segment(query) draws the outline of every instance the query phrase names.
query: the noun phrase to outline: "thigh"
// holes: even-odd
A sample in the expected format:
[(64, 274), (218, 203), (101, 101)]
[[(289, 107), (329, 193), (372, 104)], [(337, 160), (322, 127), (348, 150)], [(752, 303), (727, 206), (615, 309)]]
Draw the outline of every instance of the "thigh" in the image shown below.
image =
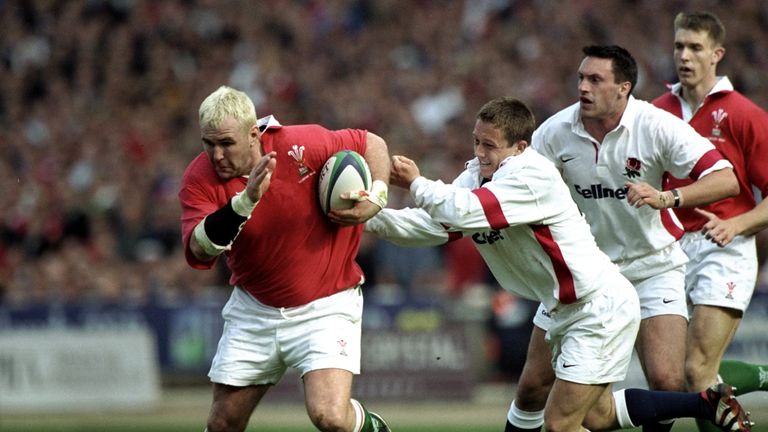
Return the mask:
[(737, 236), (728, 246), (720, 247), (707, 240), (699, 233), (688, 233), (684, 238), (683, 246), (685, 251), (690, 257), (686, 278), (686, 287), (690, 301), (694, 305), (705, 305), (716, 306), (736, 310), (742, 313), (747, 309), (755, 289), (758, 271), (755, 242), (754, 236)]
[(287, 368), (281, 358), (280, 349), (274, 337), (276, 329), (280, 326), (279, 313), (276, 309), (267, 307), (261, 304), (243, 290), (235, 288), (221, 315), (226, 322), (208, 375), (214, 383), (244, 388), (253, 385), (277, 384)]
[(642, 320), (636, 343), (636, 348), (640, 362), (651, 389), (674, 391), (684, 391), (685, 387), (684, 374), (685, 352), (687, 321), (684, 317), (677, 315), (659, 315)]
[(311, 419), (315, 419), (323, 417), (335, 417), (330, 413), (335, 413), (346, 412), (350, 406), (351, 391), (353, 379), (353, 374), (347, 370), (332, 368), (309, 371), (303, 377), (306, 409)]
[(695, 305), (693, 314), (688, 331), (688, 336), (686, 348), (686, 363), (702, 369), (705, 373), (695, 378), (702, 382), (692, 382), (693, 389), (703, 388), (715, 381), (719, 364), (741, 321), (741, 313), (737, 310), (704, 305)]
[(544, 408), (548, 395), (555, 379), (555, 375), (552, 365), (552, 355), (551, 350), (545, 339), (545, 331), (534, 325), (532, 331), (525, 362), (518, 384), (515, 400), (516, 407), (526, 411), (540, 411)]
[(245, 430), (251, 415), (261, 399), (271, 386), (269, 385), (256, 385), (241, 387), (232, 386), (215, 383), (213, 385), (213, 400), (207, 426), (212, 430)]
[(556, 380), (546, 404), (545, 413), (545, 430), (565, 430), (570, 431), (579, 429), (589, 411), (593, 409), (601, 397), (610, 388), (610, 384), (581, 384), (559, 379)]
[(552, 313), (552, 324), (545, 337), (552, 350), (552, 366), (558, 379), (581, 384), (597, 384), (617, 382), (624, 380), (627, 373), (640, 320), (638, 299), (633, 287), (623, 278), (619, 283), (586, 302), (566, 306)]
[(342, 369), (359, 375), (361, 354), (362, 298), (359, 289), (351, 289), (314, 302), (310, 310), (300, 316), (291, 317), (279, 330), (277, 334), (284, 361), (290, 367), (297, 369), (302, 376), (311, 371), (327, 369)]
[(686, 300), (685, 282), (686, 278), (686, 268), (683, 264), (656, 275), (640, 280), (631, 280), (638, 294), (640, 300), (641, 312), (641, 318), (644, 319), (662, 315), (678, 315), (687, 319), (689, 313)]

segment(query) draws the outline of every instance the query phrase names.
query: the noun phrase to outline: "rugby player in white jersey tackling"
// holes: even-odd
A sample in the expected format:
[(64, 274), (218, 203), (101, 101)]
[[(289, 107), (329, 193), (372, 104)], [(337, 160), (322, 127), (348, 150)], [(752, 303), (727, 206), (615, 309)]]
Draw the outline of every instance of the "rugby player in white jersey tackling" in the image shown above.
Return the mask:
[[(385, 209), (366, 223), (366, 229), (387, 240), (406, 246), (439, 245), (466, 235), (471, 238), (500, 285), (516, 295), (541, 302), (550, 311), (551, 319), (547, 339), (556, 376), (544, 410), (545, 427), (549, 432), (582, 431), (582, 423), (589, 412), (595, 428), (607, 430), (627, 427), (617, 416), (611, 384), (623, 380), (626, 374), (640, 320), (639, 297), (631, 284), (598, 248), (588, 226), (554, 165), (529, 147), (535, 124), (534, 116), (525, 104), (515, 99), (501, 98), (489, 102), (478, 112), (473, 133), (475, 157), (451, 185), (421, 177), (416, 163), (402, 156), (393, 156), (391, 183), (408, 189), (418, 208)], [(732, 412), (743, 413), (742, 409), (725, 384), (715, 389), (699, 393), (669, 392), (630, 389), (621, 401), (634, 425), (677, 417), (692, 417), (712, 420)]]
[[(665, 173), (696, 180), (677, 192), (685, 196), (685, 206), (702, 205), (738, 193), (738, 185), (730, 164), (712, 145), (681, 120), (631, 95), (637, 80), (637, 66), (630, 53), (618, 46), (591, 46), (583, 48), (584, 56), (578, 71), (579, 101), (550, 117), (533, 134), (533, 146), (556, 165), (576, 202), (585, 216), (598, 245), (633, 284), (639, 295), (642, 319), (636, 345), (639, 359), (651, 390), (685, 391), (684, 373), (687, 308), (684, 288), (686, 256), (677, 242), (684, 232), (671, 208), (679, 204), (678, 197), (661, 191)], [(538, 431), (542, 423), (542, 412), (548, 390), (555, 377), (549, 363), (550, 354), (544, 343), (544, 333), (551, 324), (544, 304), (535, 317), (526, 365), (520, 378), (516, 396), (508, 412), (507, 432)], [(672, 428), (671, 420), (660, 423), (644, 425), (643, 431), (662, 432)], [(620, 411), (619, 415), (629, 427), (633, 422)], [(594, 429), (589, 417), (586, 426)], [(616, 398), (623, 398), (625, 394), (617, 392)]]

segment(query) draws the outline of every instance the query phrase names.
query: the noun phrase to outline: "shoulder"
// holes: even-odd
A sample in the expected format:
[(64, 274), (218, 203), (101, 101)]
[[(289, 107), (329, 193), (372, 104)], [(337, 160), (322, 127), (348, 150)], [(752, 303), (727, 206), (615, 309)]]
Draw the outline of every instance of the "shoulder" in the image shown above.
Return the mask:
[(205, 153), (201, 152), (190, 162), (185, 171), (182, 178), (183, 184), (198, 183), (211, 183), (218, 178), (214, 169), (210, 161)]
[[(713, 101), (725, 105), (730, 109), (750, 115), (764, 116), (766, 115), (766, 111), (744, 95), (737, 91), (733, 90), (734, 91), (723, 91), (713, 95)], [(745, 120), (754, 120), (752, 119), (746, 118)]]
[(577, 102), (557, 112), (543, 121), (537, 130), (540, 131), (549, 131), (564, 126), (569, 126), (576, 120), (578, 115), (579, 103)]
[(652, 104), (655, 106), (663, 108), (664, 107), (668, 107), (679, 103), (678, 98), (673, 93), (669, 91), (653, 99)]

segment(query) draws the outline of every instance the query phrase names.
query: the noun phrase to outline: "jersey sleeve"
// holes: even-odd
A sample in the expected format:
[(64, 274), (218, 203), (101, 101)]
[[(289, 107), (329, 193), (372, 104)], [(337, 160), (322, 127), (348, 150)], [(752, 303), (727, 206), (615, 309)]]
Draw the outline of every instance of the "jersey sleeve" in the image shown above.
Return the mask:
[(208, 269), (212, 268), (217, 259), (205, 262), (197, 259), (191, 252), (189, 245), (190, 240), (195, 227), (208, 215), (216, 211), (220, 206), (212, 195), (210, 190), (194, 180), (194, 176), (185, 175), (182, 181), (182, 185), (178, 195), (181, 206), (182, 213), (181, 217), (182, 229), (182, 237), (186, 260), (191, 267), (198, 269)]
[(528, 183), (512, 178), (497, 178), (481, 187), (473, 189), (459, 187), (454, 184), (448, 185), (438, 180), (434, 181), (421, 177), (414, 181), (411, 187), (411, 194), (418, 207), (422, 208), (438, 222), (463, 231), (470, 230), (504, 229), (512, 225), (537, 223), (543, 220), (544, 216), (540, 210), (539, 200)]
[(662, 153), (661, 158), (664, 162), (664, 169), (677, 178), (688, 178), (695, 180), (711, 172), (726, 168), (732, 168), (732, 164), (725, 159), (709, 140), (703, 137), (687, 123), (671, 114), (659, 109), (659, 116), (656, 123), (656, 142), (662, 146)]
[(420, 247), (441, 245), (461, 237), (461, 233), (448, 231), (446, 227), (434, 221), (428, 213), (421, 209), (415, 208), (406, 208), (397, 210), (385, 208), (374, 217), (365, 223), (365, 231), (375, 233), (378, 237), (398, 245), (408, 247)]
[(768, 199), (768, 113), (755, 106), (749, 115), (734, 116), (742, 121), (737, 125), (738, 129), (734, 131), (738, 139), (738, 144), (741, 146), (746, 166), (747, 175), (750, 183), (761, 192), (763, 199)]

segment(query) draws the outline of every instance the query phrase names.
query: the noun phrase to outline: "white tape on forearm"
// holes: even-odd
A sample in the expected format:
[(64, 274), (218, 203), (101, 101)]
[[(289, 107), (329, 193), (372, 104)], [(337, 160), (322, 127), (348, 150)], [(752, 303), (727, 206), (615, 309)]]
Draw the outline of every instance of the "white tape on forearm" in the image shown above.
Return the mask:
[(380, 180), (375, 180), (372, 184), (370, 192), (366, 198), (367, 199), (383, 209), (386, 207), (388, 199), (388, 185), (384, 181)]
[(253, 202), (248, 195), (245, 190), (243, 190), (235, 195), (232, 199), (232, 208), (237, 214), (241, 216), (250, 218), (251, 213), (257, 204), (259, 202)]
[(204, 227), (205, 217), (195, 228), (193, 232), (194, 238), (198, 244), (205, 253), (210, 256), (217, 256), (225, 251), (230, 249), (232, 247), (230, 245), (226, 246), (221, 246), (214, 243), (209, 239)]

